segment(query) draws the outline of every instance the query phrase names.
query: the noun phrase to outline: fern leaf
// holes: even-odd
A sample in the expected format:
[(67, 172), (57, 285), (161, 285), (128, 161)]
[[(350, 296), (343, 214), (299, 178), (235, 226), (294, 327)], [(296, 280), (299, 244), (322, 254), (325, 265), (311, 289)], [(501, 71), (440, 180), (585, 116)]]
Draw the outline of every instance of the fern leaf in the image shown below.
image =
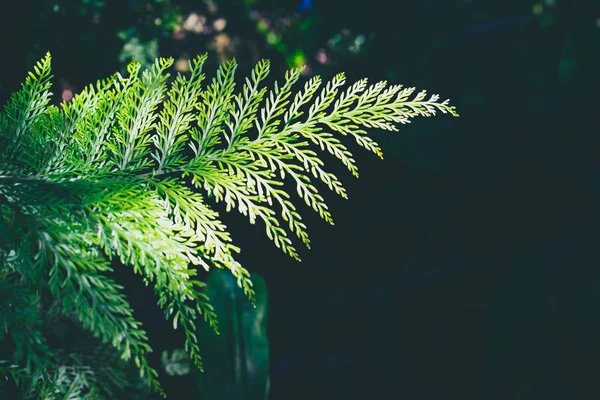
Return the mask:
[(109, 276), (115, 257), (154, 287), (159, 306), (175, 327), (184, 329), (185, 348), (197, 367), (203, 368), (197, 337), (197, 321), (201, 319), (218, 332), (216, 314), (197, 275), (197, 268), (227, 268), (252, 302), (255, 294), (249, 272), (235, 258), (240, 251), (210, 201), (224, 202), (226, 211), (238, 210), (253, 224), (260, 220), (269, 239), (286, 254), (300, 260), (292, 235), (310, 248), (306, 225), (290, 193), (285, 190), (286, 178), (295, 185), (295, 193), (324, 220), (333, 225), (333, 218), (315, 182), (320, 182), (344, 199), (348, 196), (340, 180), (327, 170), (317, 151), (330, 152), (355, 176), (359, 176), (356, 160), (342, 139), (351, 135), (357, 144), (382, 158), (381, 148), (367, 134), (368, 129), (394, 130), (417, 117), (430, 117), (439, 112), (459, 116), (449, 102), (399, 85), (388, 86), (385, 81), (369, 85), (365, 78), (344, 89), (345, 77), (342, 72), (324, 85), (319, 77), (309, 78), (299, 90), (293, 88), (301, 78), (302, 67), (292, 69), (270, 89), (262, 86), (271, 68), (266, 60), (257, 63), (239, 92), (235, 91), (236, 60), (223, 63), (207, 88), (203, 88), (205, 54), (190, 61), (190, 73), (171, 79), (167, 71), (173, 59), (159, 59), (147, 70), (132, 62), (125, 77), (118, 73), (89, 87), (59, 107), (50, 105), (50, 55), (37, 64), (20, 91), (13, 95), (0, 116), (0, 297), (9, 296), (14, 309), (0, 312), (0, 321), (16, 345), (12, 365), (0, 360), (0, 368), (16, 380), (29, 380), (33, 393), (59, 393), (68, 399), (99, 390), (92, 376), (79, 368), (63, 369), (40, 328), (46, 311), (37, 306), (40, 290), (51, 297), (64, 317), (76, 316), (79, 326), (104, 343), (110, 344), (125, 359), (131, 359), (146, 383), (162, 394), (156, 371), (147, 362), (150, 349), (146, 335), (118, 285)]
[(204, 78), (202, 67), (207, 55), (202, 55), (189, 63), (190, 77), (185, 79), (180, 73), (168, 93), (168, 101), (163, 102), (163, 109), (160, 113), (156, 133), (152, 138), (157, 150), (152, 156), (157, 162), (156, 172), (162, 171), (162, 169), (180, 165), (184, 161), (180, 154), (183, 149), (186, 141), (185, 133), (190, 129), (190, 125), (195, 119), (193, 112), (198, 103), (198, 98), (202, 92), (201, 83)]
[(19, 146), (19, 141), (37, 119), (46, 112), (50, 100), (51, 94), (49, 90), (51, 86), (51, 57), (48, 52), (44, 58), (37, 63), (33, 68), (35, 73), (30, 72), (20, 91), (13, 94), (4, 109), (5, 117), (4, 116), (3, 130), (0, 134), (0, 148), (5, 149), (0, 156), (6, 160), (10, 160)]

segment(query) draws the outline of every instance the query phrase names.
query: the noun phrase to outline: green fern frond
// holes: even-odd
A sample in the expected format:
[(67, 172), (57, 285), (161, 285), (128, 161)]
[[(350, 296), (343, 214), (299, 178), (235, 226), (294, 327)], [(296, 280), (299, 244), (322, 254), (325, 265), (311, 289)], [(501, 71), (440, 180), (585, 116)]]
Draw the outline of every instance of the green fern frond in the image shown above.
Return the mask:
[(21, 90), (13, 94), (5, 107), (4, 116), (0, 121), (2, 121), (0, 136), (0, 147), (4, 150), (0, 156), (4, 159), (10, 160), (18, 148), (20, 140), (28, 130), (47, 110), (51, 95), (50, 90), (52, 77), (50, 64), (51, 58), (48, 52), (44, 58), (37, 63), (33, 68), (35, 73), (30, 72), (22, 86)]
[(228, 268), (251, 301), (254, 295), (250, 274), (234, 257), (240, 251), (209, 201), (224, 202), (227, 212), (236, 209), (254, 224), (260, 219), (268, 238), (287, 255), (300, 260), (292, 235), (310, 248), (307, 227), (290, 194), (283, 188), (286, 177), (295, 184), (297, 196), (331, 225), (334, 220), (315, 182), (319, 181), (345, 199), (348, 194), (337, 177), (326, 169), (316, 150), (330, 152), (355, 176), (359, 176), (355, 159), (341, 139), (349, 135), (362, 147), (382, 158), (381, 147), (365, 134), (368, 129), (396, 131), (398, 125), (439, 112), (459, 116), (447, 100), (440, 103), (439, 97), (381, 81), (370, 86), (365, 78), (344, 89), (345, 77), (341, 72), (324, 85), (319, 77), (309, 78), (299, 90), (293, 87), (301, 78), (302, 68), (291, 69), (270, 90), (262, 85), (269, 73), (269, 61), (260, 61), (236, 93), (236, 60), (223, 63), (208, 86), (203, 88), (205, 54), (190, 61), (188, 76), (178, 74), (173, 80), (167, 72), (174, 60), (161, 58), (143, 72), (138, 63), (129, 64), (127, 77), (117, 74), (88, 87), (60, 107), (50, 105), (50, 55), (37, 64), (20, 91), (13, 95), (0, 115), (0, 292), (3, 299), (0, 321), (16, 346), (9, 369), (1, 367), (17, 379), (21, 371), (45, 373), (56, 383), (66, 398), (94, 391), (91, 377), (80, 371), (66, 375), (41, 332), (45, 309), (36, 305), (41, 292), (50, 295), (64, 317), (74, 316), (80, 326), (99, 340), (114, 347), (124, 360), (133, 359), (140, 374), (157, 392), (162, 393), (155, 370), (148, 364), (149, 341), (118, 284), (109, 277), (115, 257), (154, 287), (158, 303), (175, 328), (183, 327), (186, 349), (194, 363), (201, 369), (201, 351), (196, 334), (197, 320), (203, 318), (213, 330), (218, 330), (216, 315), (197, 276), (197, 268)]

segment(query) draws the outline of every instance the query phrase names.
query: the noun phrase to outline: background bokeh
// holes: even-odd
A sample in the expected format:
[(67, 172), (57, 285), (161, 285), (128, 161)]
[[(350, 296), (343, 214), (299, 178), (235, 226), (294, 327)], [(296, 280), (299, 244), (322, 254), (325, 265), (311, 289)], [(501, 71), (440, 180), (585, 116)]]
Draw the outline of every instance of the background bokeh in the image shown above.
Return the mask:
[[(313, 214), (305, 213), (314, 248), (301, 254), (301, 264), (283, 256), (262, 233), (237, 214), (223, 216), (242, 252), (238, 259), (250, 270), (264, 276), (269, 296), (268, 336), (271, 348), (271, 399), (599, 399), (600, 320), (599, 187), (600, 1), (593, 0), (114, 0), (24, 0), (6, 2), (0, 10), (0, 104), (19, 87), (30, 67), (49, 50), (53, 57), (55, 101), (68, 100), (85, 85), (123, 68), (131, 58), (147, 64), (159, 55), (176, 58), (176, 69), (185, 72), (185, 60), (199, 53), (209, 52), (208, 75), (221, 61), (236, 57), (241, 77), (261, 58), (270, 58), (273, 78), (280, 78), (289, 66), (306, 64), (305, 77), (320, 74), (326, 79), (343, 70), (351, 81), (364, 77), (423, 88), (450, 98), (462, 116), (458, 119), (442, 116), (402, 126), (399, 132), (373, 132), (372, 136), (383, 146), (384, 161), (353, 147), (362, 177), (356, 180), (332, 162), (331, 167), (348, 189), (349, 201), (327, 196), (336, 224), (330, 227)], [(144, 286), (127, 286), (135, 309), (149, 331), (157, 364), (162, 350), (181, 348), (182, 338), (148, 304)], [(163, 378), (170, 399), (195, 398), (192, 374)]]

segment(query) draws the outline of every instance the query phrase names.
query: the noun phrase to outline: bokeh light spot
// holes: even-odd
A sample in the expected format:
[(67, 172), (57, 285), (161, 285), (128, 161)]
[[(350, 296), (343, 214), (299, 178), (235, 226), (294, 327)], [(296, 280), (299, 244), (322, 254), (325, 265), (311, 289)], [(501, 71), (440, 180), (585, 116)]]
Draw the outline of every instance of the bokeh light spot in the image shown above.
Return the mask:
[(73, 94), (72, 90), (68, 89), (64, 89), (62, 92), (62, 99), (67, 102), (71, 100), (73, 98)]
[(280, 42), (281, 40), (281, 36), (274, 32), (269, 32), (266, 37), (267, 42), (272, 45), (274, 45)]
[(206, 22), (206, 17), (193, 12), (188, 15), (188, 16), (182, 25), (183, 29), (188, 31), (192, 31), (196, 33), (200, 33), (204, 31), (204, 26)]
[(222, 18), (219, 18), (215, 20), (212, 25), (214, 30), (218, 32), (219, 32), (224, 30), (227, 24), (227, 23), (226, 19)]
[(300, 66), (305, 64), (306, 60), (305, 54), (300, 50), (296, 50), (292, 58), (292, 61), (295, 66)]
[(175, 61), (174, 66), (175, 70), (179, 72), (188, 72), (189, 70), (188, 58), (184, 57), (181, 57)]
[(320, 49), (316, 54), (316, 58), (318, 62), (322, 64), (326, 64), (328, 61), (328, 56), (325, 50), (324, 49)]

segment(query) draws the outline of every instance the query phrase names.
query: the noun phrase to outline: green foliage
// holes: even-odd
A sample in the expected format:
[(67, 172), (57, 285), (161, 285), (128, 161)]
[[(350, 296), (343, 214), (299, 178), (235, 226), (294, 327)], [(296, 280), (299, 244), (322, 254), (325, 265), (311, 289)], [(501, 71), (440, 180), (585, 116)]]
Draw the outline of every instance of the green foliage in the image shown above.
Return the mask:
[(185, 375), (189, 373), (191, 369), (190, 367), (189, 358), (186, 351), (183, 349), (176, 349), (170, 356), (166, 350), (162, 352), (161, 357), (161, 361), (167, 373), (172, 376), (180, 375)]
[(245, 298), (241, 289), (237, 287), (235, 278), (223, 270), (212, 270), (207, 280), (206, 292), (215, 308), (219, 322), (219, 335), (210, 330), (199, 331), (199, 340), (203, 347), (204, 358), (210, 367), (203, 373), (199, 373), (197, 381), (200, 387), (203, 399), (267, 399), (269, 390), (269, 344), (266, 332), (268, 305), (266, 285), (262, 277), (255, 274), (251, 275), (256, 295), (256, 308), (252, 306)]
[[(2, 371), (28, 391), (55, 393), (53, 384), (64, 398), (102, 398), (103, 387), (84, 373), (67, 369), (45, 331), (50, 311), (70, 319), (94, 338), (98, 345), (111, 345), (123, 361), (132, 360), (144, 382), (162, 394), (157, 372), (148, 362), (149, 342), (141, 323), (137, 321), (120, 285), (111, 277), (116, 264), (131, 266), (147, 285), (153, 285), (164, 315), (185, 332), (185, 349), (193, 363), (202, 369), (196, 326), (198, 316), (216, 331), (218, 319), (197, 275), (197, 266), (229, 269), (246, 296), (254, 302), (255, 292), (248, 272), (234, 257), (240, 250), (202, 193), (247, 216), (251, 224), (261, 221), (268, 237), (286, 254), (300, 260), (291, 235), (310, 246), (306, 227), (289, 194), (281, 187), (287, 176), (296, 184), (297, 194), (327, 222), (334, 222), (312, 179), (319, 180), (343, 198), (347, 194), (336, 176), (327, 171), (311, 144), (336, 156), (353, 175), (358, 176), (355, 159), (338, 137), (351, 136), (361, 146), (382, 157), (380, 147), (366, 135), (366, 128), (397, 130), (395, 123), (406, 123), (418, 116), (430, 117), (438, 111), (458, 116), (448, 102), (421, 92), (411, 99), (415, 89), (381, 82), (369, 86), (365, 78), (342, 91), (345, 79), (342, 73), (323, 86), (319, 76), (309, 80), (300, 91), (291, 89), (300, 78), (301, 68), (292, 69), (270, 90), (260, 86), (269, 73), (269, 62), (259, 61), (239, 92), (235, 92), (235, 60), (222, 64), (207, 88), (202, 88), (204, 55), (189, 62), (189, 76), (179, 75), (171, 82), (167, 71), (174, 60), (158, 58), (150, 68), (142, 71), (138, 63), (129, 64), (127, 77), (118, 73), (91, 86), (58, 107), (50, 104), (50, 54), (37, 64), (19, 91), (13, 95), (0, 116), (0, 292), (0, 341), (4, 343)], [(95, 362), (91, 375), (100, 376)]]

